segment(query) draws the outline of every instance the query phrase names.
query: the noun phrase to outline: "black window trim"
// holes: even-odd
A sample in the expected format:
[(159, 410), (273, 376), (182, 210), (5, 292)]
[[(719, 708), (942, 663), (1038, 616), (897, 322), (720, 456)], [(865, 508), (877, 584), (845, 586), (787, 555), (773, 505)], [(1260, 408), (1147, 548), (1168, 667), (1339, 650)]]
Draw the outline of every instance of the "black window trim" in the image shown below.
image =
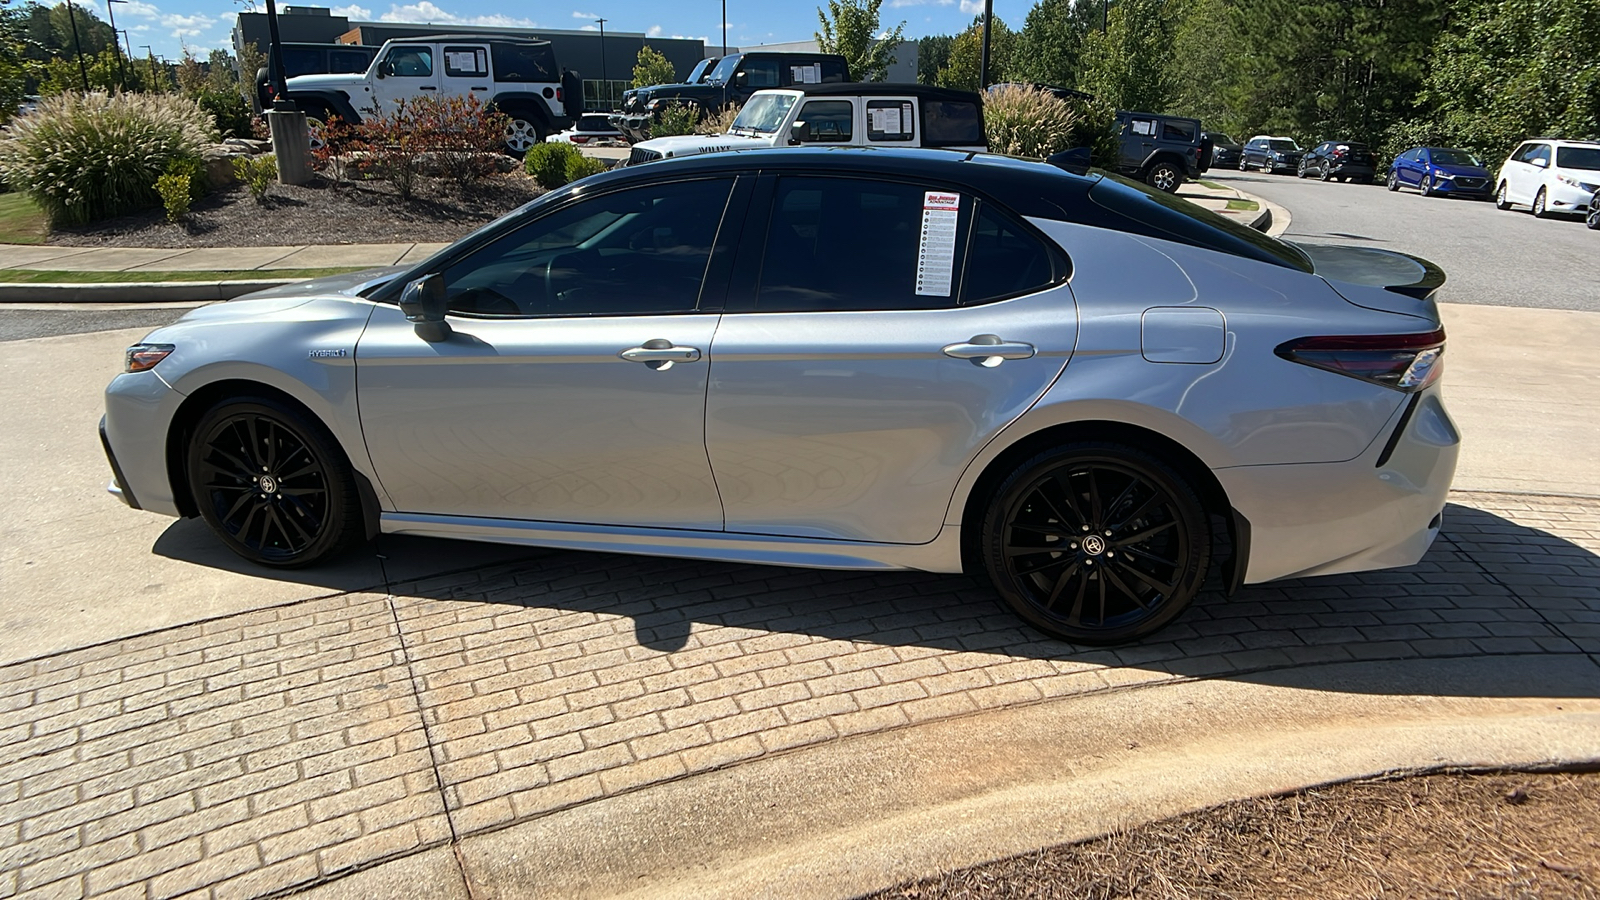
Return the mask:
[[(1046, 291), (1070, 283), (1073, 267), (1070, 255), (1043, 231), (999, 202), (969, 185), (880, 174), (806, 168), (786, 168), (777, 170), (761, 170), (744, 213), (744, 226), (730, 265), (724, 313), (779, 315), (878, 312), (905, 312), (951, 310), (984, 306)], [(959, 193), (974, 199), (971, 210), (964, 214), (965, 239), (961, 259), (961, 283), (955, 286), (948, 303), (926, 306), (852, 310), (762, 310), (757, 307), (766, 247), (778, 182), (783, 177), (833, 178), (880, 183), (897, 183), (927, 190), (942, 190)], [(1047, 285), (973, 303), (965, 302), (967, 268), (973, 230), (980, 207), (984, 203), (989, 204), (1025, 234), (1042, 243), (1051, 257), (1052, 279)]]
[(576, 314), (503, 315), (450, 311), (447, 316), (478, 321), (503, 321), (512, 322), (555, 319), (586, 319), (649, 316), (682, 315), (721, 311), (730, 287), (735, 248), (740, 244), (740, 231), (728, 228), (732, 219), (739, 218), (742, 225), (752, 206), (750, 201), (757, 179), (754, 172), (705, 172), (647, 183), (629, 181), (597, 190), (575, 190), (556, 203), (530, 216), (513, 214), (502, 220), (504, 227), (483, 231), (470, 243), (451, 248), (448, 255), (433, 257), (414, 268), (403, 272), (366, 297), (371, 302), (397, 306), (406, 285), (420, 278), (441, 273), (466, 257), (514, 232), (584, 201), (630, 190), (653, 188), (691, 182), (729, 180), (733, 181), (713, 243), (695, 307), (687, 310), (643, 313), (635, 312)]
[[(920, 103), (916, 97), (909, 95), (902, 97), (883, 96), (875, 97), (863, 95), (864, 104), (862, 108), (866, 135), (868, 143), (876, 142), (893, 144), (914, 142), (918, 140), (919, 134), (917, 126), (921, 116)], [(897, 134), (910, 136), (899, 137), (875, 136), (871, 126), (871, 112), (875, 103), (900, 105), (903, 113), (904, 104), (910, 103), (912, 107), (912, 118), (909, 131), (903, 130)], [(887, 136), (887, 131), (880, 133)]]

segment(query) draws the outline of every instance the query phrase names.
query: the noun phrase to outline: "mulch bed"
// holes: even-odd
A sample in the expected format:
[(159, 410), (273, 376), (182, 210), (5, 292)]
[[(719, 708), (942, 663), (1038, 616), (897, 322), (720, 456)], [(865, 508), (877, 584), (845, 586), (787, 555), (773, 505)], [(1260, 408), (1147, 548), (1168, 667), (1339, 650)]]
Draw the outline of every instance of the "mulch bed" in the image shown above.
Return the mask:
[(874, 900), (973, 900), (977, 898), (1189, 900), (1199, 898), (1354, 900), (1358, 898), (1596, 898), (1600, 892), (1600, 774), (1510, 774), (1484, 775), (1447, 774), (1349, 783), (1280, 797), (1237, 802), (1078, 844), (1061, 846), (961, 870), (869, 895)]
[(265, 203), (257, 204), (243, 185), (235, 185), (212, 193), (195, 204), (187, 227), (169, 224), (162, 209), (153, 209), (89, 225), (53, 230), (47, 241), (53, 245), (175, 248), (452, 241), (531, 200), (542, 191), (525, 174), (494, 175), (464, 189), (441, 179), (420, 179), (411, 201), (401, 201), (388, 183), (366, 182), (336, 186), (322, 176), (305, 186), (272, 185)]

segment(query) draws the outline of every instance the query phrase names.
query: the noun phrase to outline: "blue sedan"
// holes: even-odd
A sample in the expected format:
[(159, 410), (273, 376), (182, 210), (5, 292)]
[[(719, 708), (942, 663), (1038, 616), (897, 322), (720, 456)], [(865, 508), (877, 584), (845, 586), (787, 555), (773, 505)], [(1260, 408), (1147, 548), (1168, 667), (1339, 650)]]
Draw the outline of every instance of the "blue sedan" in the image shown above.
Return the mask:
[(1493, 196), (1493, 183), (1490, 174), (1476, 156), (1464, 150), (1432, 147), (1416, 147), (1398, 155), (1392, 163), (1387, 180), (1388, 190), (1395, 191), (1403, 186), (1416, 188), (1424, 196), (1442, 195), (1449, 196), (1463, 196), (1486, 200)]

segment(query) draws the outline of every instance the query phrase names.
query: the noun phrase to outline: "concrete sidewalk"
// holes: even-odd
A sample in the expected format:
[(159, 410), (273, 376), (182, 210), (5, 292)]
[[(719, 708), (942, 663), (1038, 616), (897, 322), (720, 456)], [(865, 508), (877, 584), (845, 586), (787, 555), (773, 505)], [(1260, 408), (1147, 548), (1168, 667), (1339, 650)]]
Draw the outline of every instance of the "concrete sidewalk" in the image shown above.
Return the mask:
[(21, 269), (84, 272), (258, 271), (268, 275), (274, 270), (337, 267), (379, 267), (421, 261), (449, 244), (411, 242), (391, 244), (346, 244), (235, 248), (200, 248), (192, 249), (83, 247), (0, 244), (0, 269)]

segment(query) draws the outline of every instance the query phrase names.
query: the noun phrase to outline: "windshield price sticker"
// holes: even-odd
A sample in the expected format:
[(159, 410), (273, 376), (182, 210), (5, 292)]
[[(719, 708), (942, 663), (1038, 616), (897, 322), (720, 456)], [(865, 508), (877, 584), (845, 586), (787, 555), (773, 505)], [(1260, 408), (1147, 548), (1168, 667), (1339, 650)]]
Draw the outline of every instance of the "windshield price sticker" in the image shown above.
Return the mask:
[(958, 221), (961, 198), (961, 194), (929, 191), (925, 193), (915, 292), (919, 296), (950, 296)]

